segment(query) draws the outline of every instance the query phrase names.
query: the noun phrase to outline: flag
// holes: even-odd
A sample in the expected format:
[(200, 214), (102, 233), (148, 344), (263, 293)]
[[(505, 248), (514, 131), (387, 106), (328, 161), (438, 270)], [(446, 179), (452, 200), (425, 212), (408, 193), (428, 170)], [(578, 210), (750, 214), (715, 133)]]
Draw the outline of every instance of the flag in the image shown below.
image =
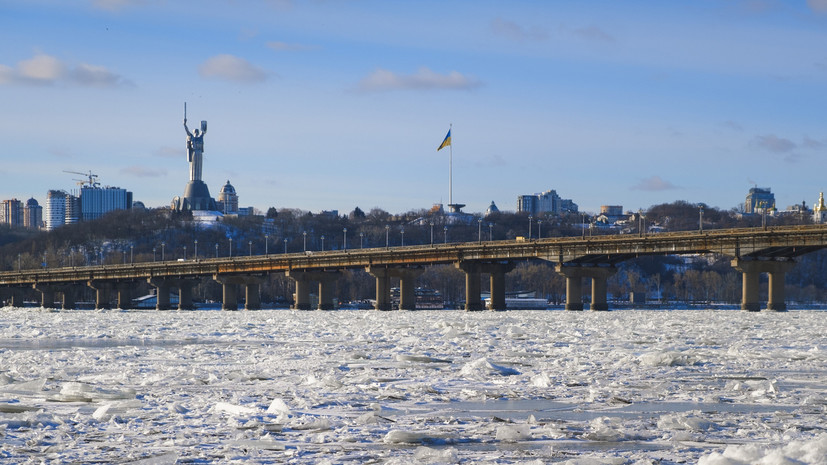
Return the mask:
[(450, 128), (445, 138), (437, 150), (438, 151), (447, 146), (451, 146), (451, 131)]

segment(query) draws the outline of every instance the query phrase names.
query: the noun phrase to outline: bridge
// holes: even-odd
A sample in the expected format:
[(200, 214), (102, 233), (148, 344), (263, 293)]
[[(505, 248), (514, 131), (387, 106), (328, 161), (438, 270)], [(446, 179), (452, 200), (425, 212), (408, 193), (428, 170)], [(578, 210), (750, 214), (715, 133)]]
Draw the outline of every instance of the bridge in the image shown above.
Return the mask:
[(466, 275), (466, 310), (483, 310), (480, 294), (482, 275), (489, 275), (492, 310), (505, 310), (505, 274), (512, 270), (518, 261), (529, 259), (543, 260), (555, 263), (555, 271), (566, 278), (566, 310), (583, 310), (583, 279), (591, 279), (591, 310), (607, 310), (607, 279), (617, 271), (616, 265), (625, 260), (652, 255), (715, 254), (731, 257), (731, 265), (742, 274), (742, 310), (759, 311), (759, 275), (766, 272), (769, 277), (767, 310), (786, 311), (784, 284), (786, 272), (794, 266), (796, 257), (827, 247), (827, 225), (733, 229), (636, 235), (549, 238), (532, 240), (489, 241), (266, 255), (239, 257), (54, 268), (0, 272), (0, 292), (15, 305), (22, 299), (23, 291), (33, 289), (40, 293), (42, 307), (54, 307), (56, 295), (61, 294), (61, 308), (74, 308), (77, 289), (86, 285), (96, 291), (96, 308), (108, 308), (114, 293), (119, 308), (130, 308), (132, 290), (137, 281), (145, 281), (157, 289), (157, 310), (171, 309), (169, 296), (172, 289), (178, 289), (179, 309), (193, 309), (192, 288), (206, 276), (221, 284), (223, 291), (222, 307), (227, 310), (238, 309), (238, 288), (244, 288), (246, 309), (260, 309), (259, 285), (269, 273), (283, 273), (295, 281), (294, 309), (310, 309), (311, 286), (317, 285), (320, 309), (332, 309), (335, 283), (342, 269), (364, 269), (376, 279), (376, 310), (391, 310), (390, 279), (396, 277), (400, 283), (400, 309), (415, 309), (415, 281), (426, 265), (453, 264)]

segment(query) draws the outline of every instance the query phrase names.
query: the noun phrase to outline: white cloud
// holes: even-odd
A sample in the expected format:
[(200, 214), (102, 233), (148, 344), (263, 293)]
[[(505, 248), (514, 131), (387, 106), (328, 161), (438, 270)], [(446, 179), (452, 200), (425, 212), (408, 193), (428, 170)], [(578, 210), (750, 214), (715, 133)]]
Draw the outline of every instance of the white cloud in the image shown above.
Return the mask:
[(209, 77), (232, 81), (253, 83), (265, 81), (268, 77), (268, 73), (242, 58), (227, 54), (222, 54), (211, 57), (199, 66), (199, 74), (204, 77)]
[(514, 22), (500, 18), (496, 18), (491, 24), (491, 28), (495, 35), (501, 36), (513, 40), (522, 41), (527, 40), (538, 41), (548, 39), (548, 33), (546, 29), (539, 27), (534, 27), (526, 28)]
[(103, 87), (115, 87), (133, 84), (128, 80), (102, 66), (83, 63), (73, 66), (64, 63), (54, 56), (41, 53), (17, 63), (16, 68), (0, 64), (0, 84), (43, 85), (52, 85), (62, 83), (82, 86)]
[(634, 190), (655, 191), (659, 191), (675, 189), (679, 188), (670, 182), (665, 180), (658, 176), (652, 176), (648, 178), (643, 179), (636, 185), (630, 188)]
[(788, 153), (797, 148), (797, 144), (788, 139), (779, 137), (773, 134), (768, 134), (770, 135), (759, 136), (754, 139), (753, 143), (760, 148), (767, 151), (775, 153)]
[(309, 45), (300, 44), (294, 43), (289, 43), (278, 41), (269, 41), (266, 45), (273, 50), (278, 51), (307, 51), (316, 49), (317, 47)]
[(438, 89), (461, 90), (469, 90), (477, 87), (482, 84), (476, 79), (462, 74), (456, 71), (452, 71), (447, 74), (438, 74), (423, 66), (414, 74), (405, 75), (382, 69), (378, 69), (363, 79), (359, 84), (359, 89), (365, 91), (410, 90), (433, 90)]
[(577, 36), (581, 38), (593, 41), (606, 42), (614, 42), (615, 38), (603, 30), (595, 26), (589, 26), (587, 27), (579, 28), (574, 30), (573, 33)]

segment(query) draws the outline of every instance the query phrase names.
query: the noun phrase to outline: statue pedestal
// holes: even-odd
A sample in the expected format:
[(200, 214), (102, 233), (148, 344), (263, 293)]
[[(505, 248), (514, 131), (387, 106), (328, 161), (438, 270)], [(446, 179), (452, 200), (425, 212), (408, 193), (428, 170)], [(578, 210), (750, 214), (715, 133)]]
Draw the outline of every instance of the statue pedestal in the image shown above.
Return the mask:
[(196, 210), (203, 210), (214, 211), (218, 209), (215, 201), (210, 195), (207, 185), (201, 180), (188, 181), (183, 197), (177, 198), (173, 200), (173, 209), (177, 211)]

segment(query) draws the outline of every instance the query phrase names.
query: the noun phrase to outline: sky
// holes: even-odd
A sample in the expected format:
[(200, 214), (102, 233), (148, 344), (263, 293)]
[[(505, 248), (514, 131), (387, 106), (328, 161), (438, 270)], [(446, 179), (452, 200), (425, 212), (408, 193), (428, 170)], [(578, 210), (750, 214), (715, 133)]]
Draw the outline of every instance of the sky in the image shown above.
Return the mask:
[[(190, 128), (208, 120), (202, 176), (214, 198), (228, 179), (237, 190), (240, 206), (291, 208), (313, 211), (381, 208), (394, 214), (431, 207), (434, 203), (464, 203), (466, 212), (483, 212), (493, 200), (501, 210), (516, 210), (517, 196), (552, 190), (592, 213), (604, 205), (620, 205), (631, 211), (678, 200), (730, 209), (742, 204), (750, 187), (771, 187), (779, 209), (806, 201), (809, 207), (827, 187), (827, 0), (562, 1), (206, 0), (0, 0), (0, 153), (1, 199), (34, 197), (43, 205), (48, 189), (76, 190), (79, 176), (65, 171), (97, 174), (100, 184), (126, 188), (149, 207), (165, 206), (182, 193), (189, 179), (182, 109), (186, 101)], [(436, 151), (451, 127), (452, 147)]]

